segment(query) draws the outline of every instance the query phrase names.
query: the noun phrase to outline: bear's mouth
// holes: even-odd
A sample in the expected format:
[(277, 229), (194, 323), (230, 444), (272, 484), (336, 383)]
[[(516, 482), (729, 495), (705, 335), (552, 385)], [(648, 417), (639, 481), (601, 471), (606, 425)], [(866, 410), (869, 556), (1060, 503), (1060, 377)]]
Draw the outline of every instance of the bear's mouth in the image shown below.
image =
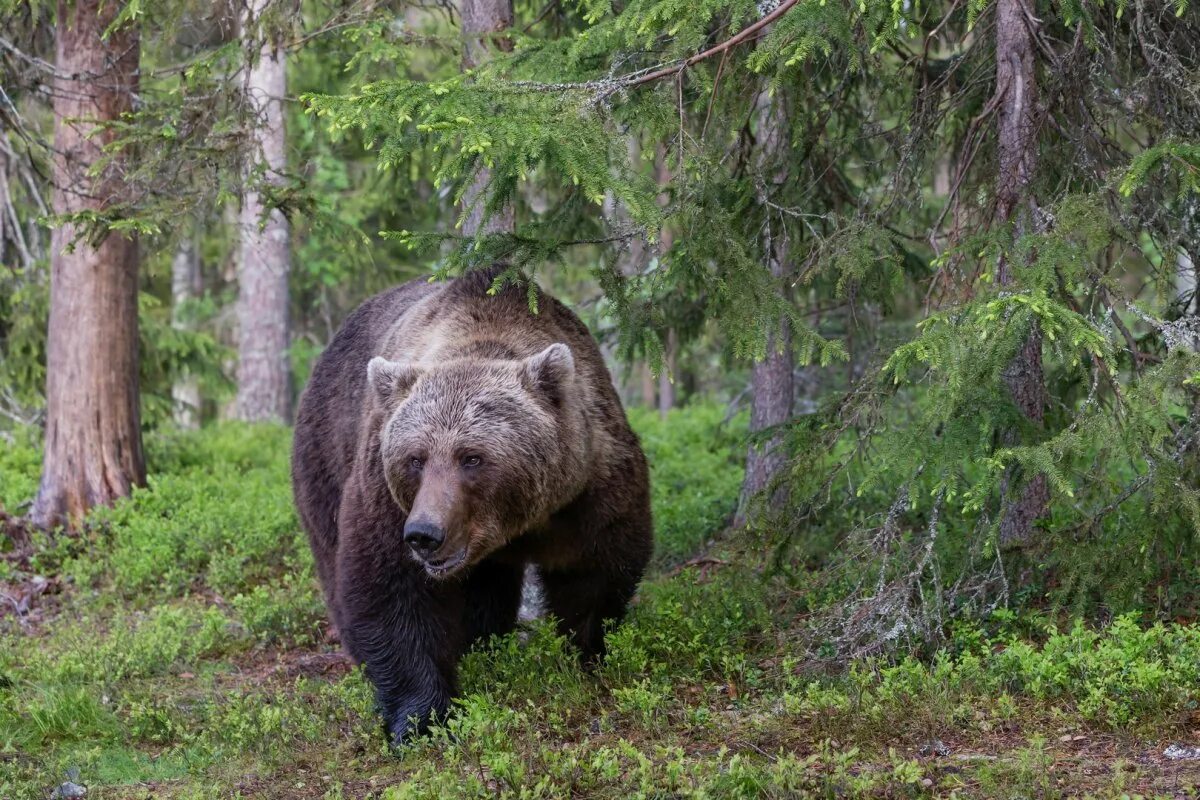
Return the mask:
[(435, 561), (427, 560), (421, 562), (426, 572), (430, 577), (439, 578), (445, 577), (455, 571), (467, 561), (467, 551), (464, 549), (457, 553), (444, 559)]

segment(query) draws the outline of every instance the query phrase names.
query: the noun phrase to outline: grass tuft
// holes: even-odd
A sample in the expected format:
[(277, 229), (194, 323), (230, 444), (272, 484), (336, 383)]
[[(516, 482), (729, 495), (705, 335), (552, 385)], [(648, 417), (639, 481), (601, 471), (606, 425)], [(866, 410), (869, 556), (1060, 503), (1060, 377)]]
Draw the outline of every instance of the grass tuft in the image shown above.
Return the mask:
[[(38, 541), (34, 564), (62, 577), (62, 593), (19, 626), (10, 616), (0, 623), (0, 798), (43, 798), (70, 773), (99, 798), (559, 798), (722, 798), (1147, 795), (1195, 791), (1197, 776), (1161, 759), (1162, 742), (1190, 737), (1200, 697), (1200, 631), (1186, 624), (1143, 625), (1135, 615), (1121, 616), (1105, 627), (1004, 612), (981, 624), (961, 626), (935, 657), (860, 660), (837, 672), (819, 671), (799, 658), (794, 631), (799, 600), (785, 582), (765, 574), (751, 542), (734, 537), (709, 545), (733, 507), (740, 478), (740, 423), (723, 424), (721, 409), (676, 410), (665, 425), (651, 414), (633, 414), (653, 464), (660, 554), (625, 624), (608, 633), (608, 660), (587, 672), (548, 620), (537, 621), (470, 653), (461, 664), (461, 695), (449, 720), (398, 753), (387, 747), (366, 679), (325, 642), (322, 600), (291, 507), (286, 429), (235, 425), (148, 437), (153, 475), (149, 489), (93, 518), (87, 536)], [(29, 448), (0, 454), (0, 485), (16, 503), (31, 492), (39, 460)], [(676, 566), (711, 546), (713, 558), (698, 566)]]

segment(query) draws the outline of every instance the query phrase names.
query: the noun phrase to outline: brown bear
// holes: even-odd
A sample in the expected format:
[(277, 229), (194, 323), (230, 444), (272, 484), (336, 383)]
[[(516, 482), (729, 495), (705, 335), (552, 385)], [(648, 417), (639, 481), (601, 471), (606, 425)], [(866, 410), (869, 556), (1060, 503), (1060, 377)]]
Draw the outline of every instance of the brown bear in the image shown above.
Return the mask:
[(622, 619), (652, 551), (652, 533), (647, 464), (636, 435), (631, 430), (595, 340), (573, 311), (535, 287), (537, 313), (530, 311), (528, 287), (511, 284), (495, 290), (498, 266), (443, 283), (413, 281), (366, 300), (347, 320), (317, 362), (297, 410), (292, 465), (295, 500), (311, 545), (330, 614), (351, 657), (364, 665), (390, 733), (398, 743), (445, 713), (456, 690), (456, 662), (473, 642), (514, 628), (526, 564), (535, 566), (547, 609), (588, 660), (604, 655), (604, 622)]

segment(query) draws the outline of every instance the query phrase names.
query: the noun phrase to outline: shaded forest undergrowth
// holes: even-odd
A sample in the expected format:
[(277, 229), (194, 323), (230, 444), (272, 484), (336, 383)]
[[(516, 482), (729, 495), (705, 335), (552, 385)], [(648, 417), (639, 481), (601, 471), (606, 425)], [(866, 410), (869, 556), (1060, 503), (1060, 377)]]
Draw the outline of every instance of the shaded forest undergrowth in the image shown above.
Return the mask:
[[(738, 493), (743, 423), (710, 406), (676, 411), (666, 423), (643, 411), (633, 415), (654, 469), (658, 555), (627, 624), (611, 633), (609, 660), (589, 675), (544, 620), (469, 656), (463, 664), (461, 703), (449, 724), (399, 754), (388, 752), (367, 684), (325, 637), (321, 599), (291, 505), (285, 428), (224, 425), (196, 433), (149, 436), (150, 487), (116, 508), (95, 513), (83, 536), (53, 538), (20, 533), (0, 564), (5, 616), (0, 621), (0, 798), (41, 798), (67, 780), (88, 786), (88, 798), (204, 797), (702, 797), (1119, 796), (1194, 796), (1200, 786), (1200, 760), (1166, 758), (1170, 743), (1200, 744), (1200, 626), (1142, 623), (1128, 615), (1098, 629), (1045, 614), (1003, 612), (979, 625), (962, 625), (933, 657), (861, 660), (844, 669), (819, 668), (797, 656), (797, 591), (762, 568), (770, 548), (750, 536), (716, 537)], [(0, 451), (0, 507), (19, 511), (34, 493), (40, 463), (36, 448), (17, 443)]]

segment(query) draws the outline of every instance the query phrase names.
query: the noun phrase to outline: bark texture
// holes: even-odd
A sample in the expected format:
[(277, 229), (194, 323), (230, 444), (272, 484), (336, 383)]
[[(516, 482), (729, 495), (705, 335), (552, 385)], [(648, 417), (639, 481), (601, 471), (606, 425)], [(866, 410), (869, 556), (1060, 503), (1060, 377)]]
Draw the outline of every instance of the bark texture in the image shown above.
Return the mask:
[[(1029, 187), (1037, 167), (1035, 26), (1039, 24), (1030, 0), (998, 0), (996, 36), (997, 87), (1000, 99), (997, 111), (999, 171), (997, 189), (997, 214), (1000, 220), (1013, 225), (1015, 237), (1028, 227), (1034, 206)], [(1004, 373), (1004, 380), (1018, 409), (1036, 427), (1043, 426), (1045, 408), (1048, 401), (1042, 365), (1042, 333), (1035, 324), (1022, 347)], [(1001, 543), (1017, 544), (1029, 540), (1035, 521), (1044, 514), (1049, 500), (1048, 486), (1044, 475), (1031, 476), (1021, 485), (1011, 469), (1004, 477), (1000, 531)], [(1014, 280), (1008, 260), (1002, 257), (998, 265), (997, 278), (1001, 286), (1010, 286)], [(1010, 433), (1008, 441), (1015, 441), (1015, 435)]]
[[(179, 245), (172, 262), (172, 326), (180, 330), (188, 330), (191, 326), (191, 321), (185, 313), (186, 304), (198, 298), (202, 289), (199, 253), (194, 241), (190, 238), (184, 238)], [(178, 378), (172, 388), (175, 422), (182, 429), (196, 429), (199, 425), (199, 415), (201, 399), (198, 381), (191, 374)]]
[[(497, 35), (513, 26), (514, 14), (512, 0), (462, 0), (460, 8), (463, 49), (462, 70), (467, 71), (484, 64), (493, 51), (509, 52), (513, 48), (510, 39)], [(482, 198), (491, 179), (491, 171), (485, 168), (479, 171), (462, 198), (462, 206), (467, 215), (462, 222), (462, 233), (467, 236), (511, 232), (515, 229), (514, 208), (509, 204), (485, 222)]]
[[(291, 408), (291, 377), (288, 356), (289, 339), (288, 280), (290, 269), (289, 224), (278, 208), (267, 209), (263, 193), (252, 185), (257, 180), (280, 181), (286, 166), (283, 100), (286, 95), (285, 55), (269, 37), (264, 37), (255, 62), (248, 68), (244, 91), (247, 103), (255, 118), (255, 153), (248, 163), (240, 217), (239, 293), (236, 310), (238, 326), (238, 352), (236, 417), (250, 421), (288, 421)], [(249, 0), (242, 30), (251, 31), (269, 0)], [(261, 177), (255, 175), (259, 165), (266, 168)]]
[[(752, 433), (784, 424), (791, 418), (794, 400), (794, 361), (791, 326), (785, 318), (768, 336), (766, 357), (752, 367), (751, 382), (752, 399), (750, 429)], [(788, 179), (786, 164), (788, 146), (785, 111), (780, 104), (772, 99), (764, 88), (756, 102), (756, 115), (758, 138), (756, 160), (761, 180), (781, 187)], [(750, 501), (766, 489), (786, 465), (786, 455), (779, 450), (779, 436), (749, 448), (737, 524), (745, 523)], [(766, 213), (763, 241), (763, 254), (771, 275), (782, 285), (788, 268), (789, 244), (784, 231), (770, 213)], [(759, 189), (764, 212), (773, 187), (764, 185)], [(783, 501), (783, 492), (777, 492), (770, 498), (769, 507), (776, 507)]]
[(649, 408), (655, 407), (657, 401), (656, 397), (657, 393), (657, 389), (653, 373), (648, 363), (642, 361), (637, 367), (638, 376), (640, 385), (640, 393), (643, 405)]
[(677, 358), (679, 347), (678, 333), (673, 328), (667, 331), (667, 338), (664, 349), (663, 364), (658, 377), (658, 408), (661, 419), (666, 419), (668, 414), (675, 405), (676, 401), (675, 382), (677, 374)]
[[(672, 328), (667, 330), (663, 353), (663, 362), (660, 366), (658, 377), (657, 396), (657, 406), (661, 418), (665, 419), (676, 402), (675, 382), (679, 342), (677, 330)], [(666, 190), (671, 183), (672, 175), (667, 161), (668, 157), (666, 146), (660, 143), (656, 148), (655, 161), (655, 180), (659, 187), (664, 190), (658, 197), (659, 204), (666, 207), (670, 202), (670, 195)], [(670, 225), (664, 225), (661, 231), (658, 247), (658, 258), (663, 259), (673, 246), (674, 232)]]
[[(636, 403), (651, 408), (657, 407), (657, 383), (646, 360), (628, 365), (622, 380), (622, 398), (627, 407)], [(641, 273), (646, 268), (647, 250), (645, 239), (635, 235), (617, 252), (617, 269), (625, 278), (631, 278)], [(616, 199), (611, 191), (606, 195), (604, 210), (606, 218), (614, 228), (626, 228), (632, 223), (627, 211)], [(641, 144), (637, 136), (631, 134), (626, 139), (627, 153), (630, 164), (638, 164), (642, 158)]]
[[(137, 300), (138, 248), (137, 239), (116, 234), (82, 236), (77, 226), (67, 224), (53, 231), (51, 254), (51, 300), (47, 345), (46, 430), (42, 477), (30, 517), (38, 526), (75, 525), (89, 508), (126, 496), (146, 479), (139, 417)], [(57, 12), (56, 76), (53, 81), (55, 122), (52, 203), (55, 214), (108, 210), (111, 204), (125, 199), (124, 157), (116, 157), (96, 176), (88, 174), (114, 136), (98, 129), (99, 124), (131, 111), (138, 85), (139, 37), (135, 27), (126, 26), (102, 36), (122, 8), (122, 3), (93, 0), (59, 1)]]

